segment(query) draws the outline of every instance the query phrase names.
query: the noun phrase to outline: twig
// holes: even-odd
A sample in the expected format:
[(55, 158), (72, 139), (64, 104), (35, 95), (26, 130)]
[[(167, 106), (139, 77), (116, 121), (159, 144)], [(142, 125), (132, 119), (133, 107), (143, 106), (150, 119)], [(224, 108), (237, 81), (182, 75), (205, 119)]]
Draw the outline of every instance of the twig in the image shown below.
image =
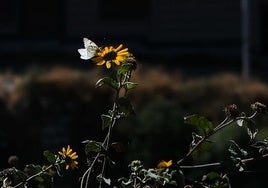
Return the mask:
[(179, 165), (185, 161), (199, 146), (211, 136), (213, 135), (222, 129), (226, 127), (235, 121), (242, 119), (251, 119), (256, 116), (257, 112), (254, 112), (251, 116), (245, 117), (239, 117), (235, 119), (230, 119), (232, 120), (226, 121), (230, 118), (227, 117), (217, 126), (213, 129), (214, 130), (210, 132), (206, 135), (193, 146), (195, 147), (192, 147), (186, 155), (186, 156), (181, 159), (177, 162), (177, 165)]
[[(182, 169), (192, 169), (199, 168), (214, 167), (222, 166), (224, 164), (222, 163), (217, 162), (213, 163), (202, 164), (196, 165), (190, 165), (178, 166)], [(246, 163), (261, 159), (266, 158), (268, 157), (268, 154), (265, 154), (256, 158), (253, 157), (251, 158), (242, 159), (241, 162)]]
[(49, 166), (36, 174), (33, 175), (24, 181), (18, 184), (11, 188), (16, 188), (30, 181), (36, 177), (42, 174), (52, 167), (54, 166), (52, 165)]

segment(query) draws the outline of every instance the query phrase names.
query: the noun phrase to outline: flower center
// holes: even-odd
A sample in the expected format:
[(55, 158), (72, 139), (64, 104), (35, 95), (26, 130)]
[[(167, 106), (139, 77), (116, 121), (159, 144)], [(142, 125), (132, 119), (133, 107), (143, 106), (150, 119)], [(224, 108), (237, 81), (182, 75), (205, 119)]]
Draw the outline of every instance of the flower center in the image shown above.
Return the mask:
[(67, 164), (71, 164), (73, 160), (68, 156), (67, 155), (65, 159), (66, 163)]
[(118, 54), (114, 51), (112, 51), (107, 53), (106, 53), (103, 58), (105, 61), (114, 60), (116, 59), (117, 55)]

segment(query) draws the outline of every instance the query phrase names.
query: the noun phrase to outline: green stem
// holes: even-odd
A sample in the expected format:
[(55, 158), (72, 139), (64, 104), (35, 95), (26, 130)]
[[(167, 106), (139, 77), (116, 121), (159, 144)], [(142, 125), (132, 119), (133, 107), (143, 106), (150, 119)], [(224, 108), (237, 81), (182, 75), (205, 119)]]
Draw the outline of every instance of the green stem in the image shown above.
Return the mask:
[[(111, 137), (112, 129), (116, 121), (116, 115), (117, 117), (116, 111), (118, 107), (118, 106), (117, 102), (119, 98), (119, 94), (122, 87), (122, 76), (120, 76), (120, 80), (118, 88), (116, 91), (115, 101), (114, 102), (112, 112), (113, 113), (112, 118), (111, 124), (109, 126), (108, 132), (106, 138), (107, 138), (106, 143), (104, 140), (103, 145), (105, 149), (106, 152), (108, 149)], [(107, 160), (105, 155), (104, 158), (102, 168), (101, 176), (103, 179), (105, 172), (106, 162)], [(99, 185), (99, 188), (103, 187), (102, 186), (102, 180)]]
[(85, 173), (83, 174), (80, 185), (80, 188), (83, 188), (83, 184), (86, 174), (87, 176), (85, 187), (86, 188), (88, 187), (88, 184), (91, 172), (93, 168), (93, 167), (95, 164), (100, 155), (100, 151), (94, 159), (92, 163)]

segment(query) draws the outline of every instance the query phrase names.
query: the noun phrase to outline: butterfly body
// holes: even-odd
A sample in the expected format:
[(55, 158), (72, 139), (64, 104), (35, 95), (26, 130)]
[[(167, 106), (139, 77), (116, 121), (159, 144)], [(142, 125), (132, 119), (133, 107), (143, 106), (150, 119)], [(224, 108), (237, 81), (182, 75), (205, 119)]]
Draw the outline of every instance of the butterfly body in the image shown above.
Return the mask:
[(100, 49), (95, 43), (87, 38), (83, 38), (84, 46), (86, 48), (80, 49), (78, 49), (78, 53), (79, 52), (81, 56), (80, 57), (81, 59), (88, 60), (94, 57), (95, 55)]

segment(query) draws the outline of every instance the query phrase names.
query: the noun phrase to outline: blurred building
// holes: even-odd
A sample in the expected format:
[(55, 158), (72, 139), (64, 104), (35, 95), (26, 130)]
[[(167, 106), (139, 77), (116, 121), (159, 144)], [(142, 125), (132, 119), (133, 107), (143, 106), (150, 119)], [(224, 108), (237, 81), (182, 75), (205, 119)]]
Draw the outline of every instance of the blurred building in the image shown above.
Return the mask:
[[(122, 42), (135, 49), (135, 53), (140, 54), (145, 57), (165, 57), (187, 55), (218, 55), (223, 56), (234, 55), (239, 57), (241, 44), (241, 4), (240, 0), (226, 0), (222, 1), (208, 0), (123, 0), (48, 0), (44, 1), (28, 0), (6, 0), (1, 4), (0, 19), (0, 55), (5, 56), (12, 57), (12, 54), (39, 53), (49, 52), (57, 54), (67, 54), (72, 53), (74, 49), (81, 46), (82, 38), (85, 36), (101, 44)], [(265, 56), (268, 51), (268, 28), (265, 23), (268, 17), (268, 4), (267, 0), (252, 0), (250, 7), (250, 23), (251, 49), (252, 53), (259, 57)]]

